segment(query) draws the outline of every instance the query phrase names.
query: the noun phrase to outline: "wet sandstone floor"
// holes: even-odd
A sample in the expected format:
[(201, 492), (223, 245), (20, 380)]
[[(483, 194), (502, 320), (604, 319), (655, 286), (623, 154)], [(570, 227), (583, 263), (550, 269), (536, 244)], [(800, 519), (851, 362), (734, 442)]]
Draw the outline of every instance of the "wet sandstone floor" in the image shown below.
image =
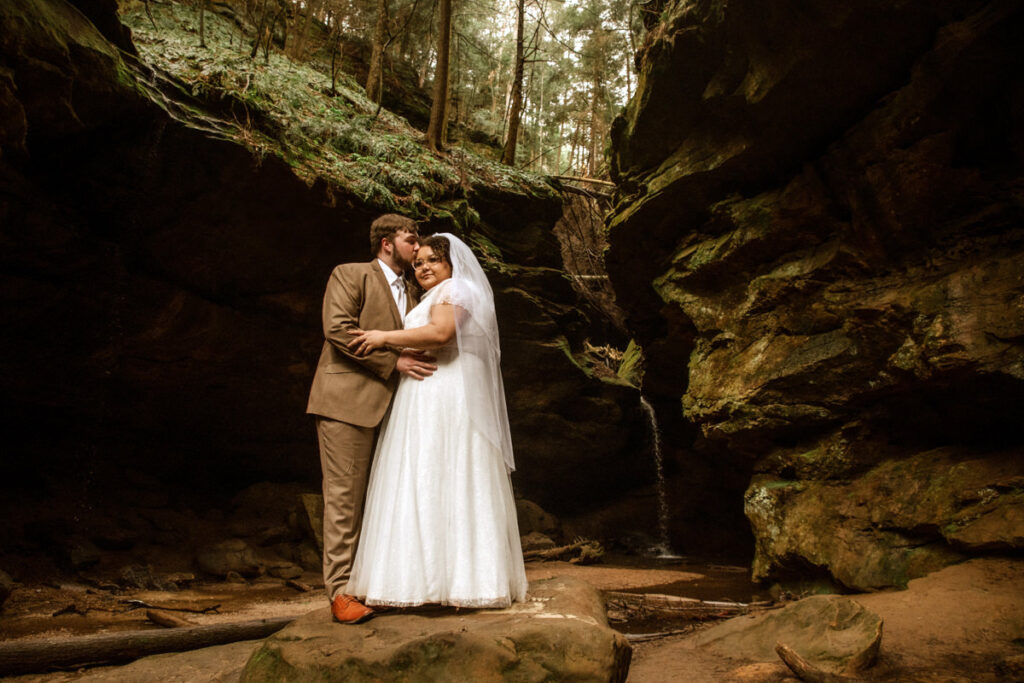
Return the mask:
[[(851, 596), (883, 617), (886, 624), (879, 664), (864, 674), (863, 680), (960, 683), (1024, 681), (1024, 563), (1020, 559), (975, 559), (912, 582), (908, 590)], [(319, 588), (304, 593), (266, 576), (246, 583), (205, 583), (178, 592), (126, 591), (118, 594), (79, 584), (18, 587), (0, 614), (0, 640), (157, 628), (146, 620), (145, 610), (127, 601), (138, 600), (155, 605), (208, 612), (179, 614), (199, 624), (300, 615), (325, 606)], [(766, 596), (750, 583), (745, 568), (685, 559), (665, 561), (613, 556), (599, 564), (582, 566), (561, 562), (529, 563), (526, 570), (531, 581), (558, 575), (578, 577), (605, 591), (670, 594), (707, 600), (749, 602)], [(741, 680), (763, 682), (796, 682), (781, 663), (753, 664), (727, 660), (693, 648), (690, 633), (714, 624), (717, 620), (630, 619), (612, 626), (630, 634), (672, 633), (666, 637), (635, 642), (628, 683)], [(106, 672), (104, 680), (120, 680), (117, 666), (97, 669), (29, 675), (9, 679), (21, 683), (58, 683)], [(302, 580), (315, 585), (319, 578), (309, 572)]]
[[(308, 572), (298, 580), (314, 589), (305, 593), (280, 579), (262, 577), (242, 583), (215, 581), (196, 582), (190, 588), (179, 591), (113, 590), (96, 581), (69, 580), (37, 585), (22, 585), (13, 592), (0, 614), (0, 640), (150, 629), (160, 628), (147, 619), (145, 605), (168, 610), (197, 624), (208, 624), (304, 614), (323, 605), (322, 581), (318, 573)], [(641, 593), (657, 593), (702, 599), (746, 602), (758, 598), (745, 567), (708, 563), (685, 559), (661, 560), (631, 556), (609, 556), (602, 563), (584, 566), (561, 562), (532, 562), (527, 564), (528, 579), (534, 581), (559, 575), (570, 575), (585, 580), (601, 590)], [(631, 620), (614, 624), (622, 632), (645, 632), (674, 624), (672, 620)]]

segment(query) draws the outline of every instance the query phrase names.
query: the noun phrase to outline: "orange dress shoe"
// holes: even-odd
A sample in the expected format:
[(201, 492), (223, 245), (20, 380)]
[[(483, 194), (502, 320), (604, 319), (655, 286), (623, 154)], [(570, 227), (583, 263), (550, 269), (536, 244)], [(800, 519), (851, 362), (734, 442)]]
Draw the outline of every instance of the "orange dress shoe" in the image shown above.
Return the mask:
[(374, 611), (361, 603), (355, 598), (349, 595), (338, 594), (331, 603), (331, 609), (334, 620), (340, 623), (347, 624), (357, 624), (367, 620), (374, 615)]

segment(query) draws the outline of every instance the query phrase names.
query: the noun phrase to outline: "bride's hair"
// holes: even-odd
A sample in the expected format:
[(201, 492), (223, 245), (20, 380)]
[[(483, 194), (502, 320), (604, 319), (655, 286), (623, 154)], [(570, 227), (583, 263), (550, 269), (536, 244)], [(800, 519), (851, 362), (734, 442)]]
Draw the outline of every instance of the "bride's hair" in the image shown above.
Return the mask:
[(421, 241), (421, 246), (428, 246), (433, 250), (434, 254), (441, 258), (450, 268), (452, 265), (450, 254), (450, 242), (446, 237), (439, 235), (432, 235)]

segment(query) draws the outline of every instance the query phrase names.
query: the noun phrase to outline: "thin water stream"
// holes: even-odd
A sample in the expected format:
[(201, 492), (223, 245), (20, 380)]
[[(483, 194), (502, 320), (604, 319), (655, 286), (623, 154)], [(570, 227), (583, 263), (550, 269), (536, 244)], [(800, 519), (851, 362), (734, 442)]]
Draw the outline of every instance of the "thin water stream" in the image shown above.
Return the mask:
[(656, 557), (668, 559), (680, 557), (673, 551), (669, 538), (669, 511), (664, 470), (663, 454), (661, 448), (661, 435), (655, 411), (645, 397), (641, 396), (640, 401), (647, 417), (652, 443), (652, 455), (655, 468), (658, 511), (658, 532), (657, 543), (651, 550)]

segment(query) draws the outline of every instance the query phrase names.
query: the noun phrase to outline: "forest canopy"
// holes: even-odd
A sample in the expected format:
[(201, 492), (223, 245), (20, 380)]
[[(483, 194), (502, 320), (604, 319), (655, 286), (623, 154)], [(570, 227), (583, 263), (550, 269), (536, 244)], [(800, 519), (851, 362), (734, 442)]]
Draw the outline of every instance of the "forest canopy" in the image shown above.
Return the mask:
[[(167, 13), (180, 18), (172, 22), (177, 29), (186, 14), (191, 14), (197, 44), (205, 48), (209, 42), (213, 15), (229, 19), (238, 33), (229, 39), (238, 52), (257, 62), (269, 62), (272, 53), (311, 65), (328, 76), (333, 91), (341, 74), (347, 74), (364, 87), (370, 100), (396, 110), (422, 131), (428, 129), (425, 108), (432, 106), (447, 125), (440, 130), (436, 148), (449, 143), (464, 146), (519, 168), (549, 175), (607, 177), (604, 149), (612, 121), (633, 93), (636, 78), (633, 57), (643, 37), (644, 18), (652, 16), (653, 8), (626, 0), (191, 0), (177, 4), (151, 0), (121, 0), (122, 12), (145, 14), (148, 26), (135, 26), (159, 33), (168, 26)], [(439, 98), (435, 80), (439, 52), (448, 49), (447, 97)], [(450, 10), (450, 33), (446, 42), (438, 31), (445, 9)], [(404, 107), (391, 105), (395, 97), (404, 100)], [(418, 99), (421, 103), (420, 116), (414, 110)]]

